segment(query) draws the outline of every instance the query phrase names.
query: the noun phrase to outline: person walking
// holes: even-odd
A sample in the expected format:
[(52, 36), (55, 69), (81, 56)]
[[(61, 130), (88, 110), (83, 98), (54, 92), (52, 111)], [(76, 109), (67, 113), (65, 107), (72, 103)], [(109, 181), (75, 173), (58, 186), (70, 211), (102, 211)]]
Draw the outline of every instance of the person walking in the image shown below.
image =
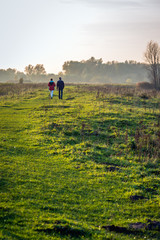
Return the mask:
[(64, 82), (60, 76), (59, 79), (57, 82), (57, 88), (59, 91), (59, 99), (62, 99), (63, 97), (63, 96)]
[(52, 100), (53, 96), (54, 89), (56, 85), (52, 78), (51, 78), (49, 83), (48, 84), (49, 89), (50, 93), (50, 96)]

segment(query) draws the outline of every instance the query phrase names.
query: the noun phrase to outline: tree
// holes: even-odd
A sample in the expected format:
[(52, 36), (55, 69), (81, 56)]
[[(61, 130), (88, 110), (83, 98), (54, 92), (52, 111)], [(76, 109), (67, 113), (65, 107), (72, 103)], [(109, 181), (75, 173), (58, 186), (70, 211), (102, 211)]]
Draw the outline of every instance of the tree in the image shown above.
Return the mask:
[(31, 75), (34, 74), (34, 65), (33, 67), (30, 63), (29, 65), (25, 67), (24, 71), (27, 75)]
[(19, 81), (20, 84), (23, 84), (24, 81), (23, 78), (20, 78)]
[(43, 65), (44, 64), (37, 64), (36, 66), (32, 66), (30, 63), (29, 65), (25, 67), (24, 71), (29, 78), (30, 80), (35, 81), (39, 81), (43, 80), (43, 79), (46, 75), (46, 71)]
[(152, 84), (153, 84), (156, 89), (160, 89), (160, 48), (157, 42), (155, 42), (151, 40), (147, 45), (147, 46), (146, 50), (144, 54), (145, 60), (147, 64), (147, 69), (149, 72), (149, 78)]
[(45, 68), (44, 68), (43, 64), (38, 64), (35, 66), (33, 66), (30, 64), (24, 68), (26, 69), (24, 70), (27, 75), (39, 75), (46, 74)]
[(37, 75), (41, 75), (46, 74), (45, 68), (44, 68), (43, 64), (37, 64), (34, 68), (34, 74)]

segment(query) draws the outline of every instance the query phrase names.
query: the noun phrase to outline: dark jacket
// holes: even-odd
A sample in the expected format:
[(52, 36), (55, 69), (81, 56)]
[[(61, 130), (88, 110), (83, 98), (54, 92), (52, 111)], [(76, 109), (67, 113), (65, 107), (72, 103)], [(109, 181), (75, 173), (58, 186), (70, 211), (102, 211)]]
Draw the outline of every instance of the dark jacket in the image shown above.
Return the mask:
[(64, 84), (63, 80), (58, 80), (57, 83), (57, 88), (61, 90), (64, 89)]

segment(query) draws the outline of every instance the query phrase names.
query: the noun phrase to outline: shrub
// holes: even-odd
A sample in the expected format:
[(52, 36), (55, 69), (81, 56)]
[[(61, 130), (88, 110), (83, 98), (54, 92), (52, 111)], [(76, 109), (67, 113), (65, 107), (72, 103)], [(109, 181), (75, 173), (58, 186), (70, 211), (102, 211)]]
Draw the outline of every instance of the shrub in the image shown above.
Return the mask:
[(136, 83), (136, 85), (137, 88), (148, 89), (154, 89), (154, 88), (153, 84), (152, 84), (148, 82), (140, 82)]
[(23, 78), (20, 78), (19, 81), (20, 84), (23, 84), (24, 81)]

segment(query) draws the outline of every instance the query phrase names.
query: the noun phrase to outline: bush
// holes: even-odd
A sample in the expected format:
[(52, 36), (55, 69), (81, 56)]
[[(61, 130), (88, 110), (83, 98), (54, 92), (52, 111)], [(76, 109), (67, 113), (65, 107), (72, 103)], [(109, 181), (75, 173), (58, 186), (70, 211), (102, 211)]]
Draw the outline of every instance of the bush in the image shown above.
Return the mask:
[(23, 84), (24, 81), (23, 78), (20, 78), (19, 81), (20, 84)]
[(136, 85), (137, 88), (148, 89), (154, 89), (154, 88), (153, 84), (152, 84), (148, 82), (140, 82), (136, 83)]

